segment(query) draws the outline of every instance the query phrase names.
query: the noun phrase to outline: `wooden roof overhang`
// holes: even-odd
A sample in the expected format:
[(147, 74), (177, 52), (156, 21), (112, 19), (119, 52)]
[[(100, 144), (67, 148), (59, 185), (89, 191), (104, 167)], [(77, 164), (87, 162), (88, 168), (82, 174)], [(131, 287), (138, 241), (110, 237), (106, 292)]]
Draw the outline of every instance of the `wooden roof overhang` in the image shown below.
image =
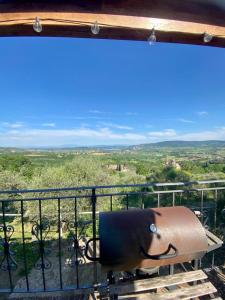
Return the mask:
[[(157, 41), (215, 46), (225, 47), (225, 0), (72, 0), (7, 0), (0, 0), (0, 36), (33, 36), (68, 37), (101, 38), (132, 40), (147, 40), (153, 27), (157, 37)], [(44, 30), (40, 33), (36, 33), (33, 29), (33, 22), (36, 17), (40, 18)], [(92, 35), (90, 27), (96, 20), (100, 26), (100, 31), (98, 35)], [(203, 36), (205, 32), (213, 36), (213, 39), (208, 43), (204, 43)]]

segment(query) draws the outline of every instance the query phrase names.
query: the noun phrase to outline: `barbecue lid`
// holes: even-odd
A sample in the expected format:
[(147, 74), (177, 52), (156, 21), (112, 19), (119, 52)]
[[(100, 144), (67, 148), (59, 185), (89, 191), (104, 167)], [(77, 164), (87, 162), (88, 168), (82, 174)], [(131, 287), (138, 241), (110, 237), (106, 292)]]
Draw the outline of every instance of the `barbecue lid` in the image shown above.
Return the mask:
[(192, 211), (185, 207), (180, 206), (178, 207), (165, 207), (141, 210), (137, 209), (124, 211), (110, 212), (101, 212), (99, 218), (100, 259), (101, 264), (106, 267), (113, 270), (126, 270), (137, 267), (148, 267), (165, 265), (188, 261), (195, 259), (201, 258), (208, 249), (207, 237), (204, 229), (201, 223)]

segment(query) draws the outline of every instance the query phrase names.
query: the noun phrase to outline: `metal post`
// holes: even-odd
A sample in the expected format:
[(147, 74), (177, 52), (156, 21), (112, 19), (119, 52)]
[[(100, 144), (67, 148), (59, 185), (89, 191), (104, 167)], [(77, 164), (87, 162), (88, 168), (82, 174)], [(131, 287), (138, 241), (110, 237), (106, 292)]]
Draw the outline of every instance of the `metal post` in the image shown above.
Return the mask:
[(9, 242), (7, 238), (7, 234), (8, 228), (6, 224), (5, 213), (5, 203), (6, 202), (2, 201), (2, 205), (3, 223), (4, 241), (4, 251), (6, 258), (7, 263), (7, 267), (9, 278), (10, 287), (11, 293), (13, 290), (13, 284), (12, 279), (11, 268), (9, 258), (10, 255)]
[(173, 275), (174, 273), (174, 265), (172, 264), (173, 265), (169, 265), (169, 275)]
[(216, 188), (214, 198), (215, 205), (214, 210), (214, 229), (216, 229), (217, 223), (217, 207), (218, 195), (218, 191)]
[(61, 232), (62, 227), (61, 220), (61, 202), (59, 197), (58, 199), (58, 240), (59, 254), (58, 258), (59, 260), (59, 273), (60, 285), (60, 289), (64, 288), (63, 287), (62, 278), (62, 264), (61, 259), (62, 261), (61, 257), (62, 253), (61, 248), (61, 237), (62, 239)]
[(42, 233), (44, 225), (43, 227), (42, 216), (42, 210), (41, 199), (39, 199), (39, 224), (40, 234), (39, 249), (41, 257), (41, 262), (42, 278), (44, 292), (46, 290), (45, 273), (44, 255), (44, 249), (43, 232)]
[(126, 196), (126, 208), (128, 211), (129, 207), (129, 202), (128, 193)]
[(113, 209), (112, 200), (113, 202), (113, 196), (111, 194), (110, 199), (110, 211), (114, 210)]
[(194, 270), (198, 270), (199, 263), (198, 259), (195, 259), (194, 262)]
[(79, 266), (78, 249), (79, 245), (78, 236), (78, 227), (77, 210), (77, 199), (75, 196), (74, 203), (74, 218), (75, 234), (75, 239), (74, 243), (75, 251), (75, 260), (76, 276), (76, 283), (78, 289), (79, 287)]
[[(96, 236), (96, 203), (97, 199), (96, 194), (96, 190), (94, 187), (92, 190), (91, 203), (92, 201), (92, 218), (93, 236), (93, 258), (96, 258)], [(97, 266), (96, 262), (93, 262), (93, 271), (94, 281), (94, 285), (97, 284)]]
[(29, 285), (28, 274), (27, 261), (26, 252), (25, 239), (24, 222), (24, 211), (23, 200), (21, 200), (21, 218), (22, 234), (23, 250), (23, 258), (24, 262), (25, 274), (26, 281), (27, 291), (29, 291)]
[(204, 204), (204, 192), (202, 189), (201, 194), (201, 221), (203, 225), (204, 218), (203, 214)]

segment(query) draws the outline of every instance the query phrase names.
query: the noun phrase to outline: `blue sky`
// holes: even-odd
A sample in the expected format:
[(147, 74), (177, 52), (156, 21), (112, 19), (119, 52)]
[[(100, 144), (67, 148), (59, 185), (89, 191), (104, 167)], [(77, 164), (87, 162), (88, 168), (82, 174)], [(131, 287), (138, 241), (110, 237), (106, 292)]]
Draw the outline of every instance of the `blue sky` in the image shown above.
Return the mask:
[(205, 140), (220, 139), (225, 140), (225, 49), (219, 48), (157, 43), (152, 47), (146, 42), (76, 39), (48, 38), (0, 38), (0, 146), (49, 146), (72, 145), (98, 145), (133, 144), (155, 142), (165, 140)]

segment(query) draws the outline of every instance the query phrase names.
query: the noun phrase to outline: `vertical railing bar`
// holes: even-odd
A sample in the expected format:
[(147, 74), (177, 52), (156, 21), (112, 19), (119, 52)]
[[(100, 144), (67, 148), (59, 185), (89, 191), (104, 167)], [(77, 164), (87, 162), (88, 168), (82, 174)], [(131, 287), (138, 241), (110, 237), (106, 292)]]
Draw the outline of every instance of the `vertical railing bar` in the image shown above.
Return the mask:
[(74, 211), (75, 225), (74, 223), (75, 227), (75, 237), (76, 241), (74, 247), (75, 245), (75, 255), (76, 259), (75, 263), (76, 273), (76, 284), (78, 289), (79, 287), (79, 267), (78, 252), (78, 248), (76, 244), (79, 243), (78, 240), (78, 228), (77, 211), (77, 199), (75, 196), (74, 201)]
[(212, 259), (211, 268), (213, 269), (215, 265), (215, 254), (213, 250), (212, 255)]
[(58, 255), (59, 261), (59, 273), (60, 285), (60, 289), (63, 289), (62, 274), (62, 266), (61, 249), (61, 200), (62, 199), (58, 198), (58, 237), (59, 257)]
[(146, 208), (144, 207), (145, 205), (144, 204), (144, 200), (143, 199), (144, 195), (141, 195), (141, 209), (142, 209)]
[[(214, 200), (215, 204), (214, 211), (214, 229), (218, 228), (217, 227), (217, 211), (218, 195), (218, 191), (219, 190), (215, 189)], [(215, 253), (213, 250), (212, 256), (212, 260), (211, 267), (214, 268), (215, 264)]]
[[(92, 194), (91, 198), (92, 202), (92, 218), (93, 236), (93, 257), (96, 258), (96, 239), (96, 199), (96, 190), (94, 187), (92, 190)], [(96, 262), (93, 262), (93, 269), (94, 281), (94, 285), (97, 284), (97, 267)]]
[[(5, 203), (6, 202), (2, 201), (2, 214), (3, 218), (4, 234), (4, 241), (5, 245), (8, 244), (6, 232), (7, 228), (6, 228), (5, 211)], [(10, 286), (10, 290), (13, 291), (13, 286), (11, 272), (9, 261), (9, 256), (8, 249), (6, 256), (7, 262), (7, 266), (9, 278)]]
[(204, 218), (203, 214), (204, 204), (204, 192), (202, 189), (201, 194), (201, 221), (203, 225)]
[(126, 208), (128, 211), (129, 207), (129, 198), (127, 197), (129, 197), (127, 193), (126, 195)]
[(114, 210), (113, 209), (112, 200), (113, 202), (113, 196), (111, 194), (110, 199), (110, 211)]
[(41, 260), (42, 277), (44, 290), (45, 292), (46, 288), (45, 277), (44, 264), (44, 254), (43, 256), (44, 250), (43, 238), (42, 231), (42, 214), (41, 199), (39, 199), (39, 214), (40, 230), (40, 244)]
[(174, 208), (175, 204), (175, 193), (173, 192), (172, 196), (173, 194), (173, 203), (172, 204)]
[[(190, 192), (187, 188), (186, 193), (186, 200), (184, 196), (184, 198), (185, 203), (186, 201), (185, 206), (189, 207), (189, 200)], [(184, 203), (183, 202), (183, 204), (184, 204)]]
[(158, 209), (160, 206), (160, 193), (156, 194), (158, 195), (157, 203)]
[(24, 211), (23, 200), (21, 200), (21, 218), (22, 234), (23, 251), (23, 258), (24, 262), (25, 272), (26, 281), (27, 291), (29, 291), (29, 282), (28, 278), (27, 261), (26, 252), (25, 241), (24, 224)]
[(217, 209), (218, 195), (218, 191), (216, 188), (214, 198), (215, 205), (214, 210), (214, 229), (216, 229), (217, 225)]

